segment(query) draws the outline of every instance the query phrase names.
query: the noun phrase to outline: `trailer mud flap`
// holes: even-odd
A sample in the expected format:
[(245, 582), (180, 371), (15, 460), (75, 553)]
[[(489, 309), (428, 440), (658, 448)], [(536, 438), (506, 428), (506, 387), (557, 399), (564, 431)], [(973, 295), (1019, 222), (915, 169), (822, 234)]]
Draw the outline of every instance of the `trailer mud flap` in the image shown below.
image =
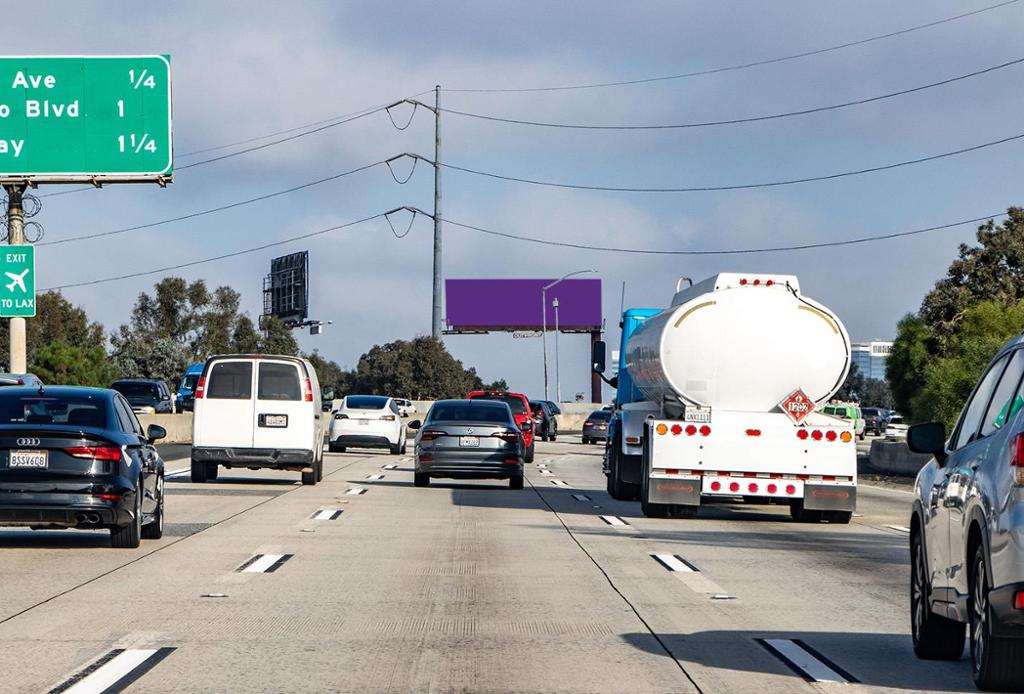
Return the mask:
[(816, 485), (805, 483), (803, 507), (808, 510), (839, 511), (854, 511), (856, 504), (856, 487), (850, 486), (836, 486)]
[(692, 506), (698, 506), (700, 502), (701, 482), (699, 478), (689, 478), (671, 479), (651, 477), (648, 484), (648, 503), (655, 504), (666, 504)]
[(625, 455), (620, 453), (618, 456), (619, 476), (620, 480), (627, 483), (638, 485), (642, 484), (643, 468), (643, 463), (642, 456), (636, 455)]

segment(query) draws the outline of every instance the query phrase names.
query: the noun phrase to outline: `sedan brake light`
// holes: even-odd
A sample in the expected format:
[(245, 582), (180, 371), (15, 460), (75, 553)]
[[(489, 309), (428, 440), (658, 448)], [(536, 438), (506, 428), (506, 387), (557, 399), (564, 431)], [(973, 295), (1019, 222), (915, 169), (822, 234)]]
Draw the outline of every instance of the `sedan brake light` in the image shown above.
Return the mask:
[(427, 429), (428, 430), (423, 430), (420, 436), (421, 441), (430, 441), (442, 436), (448, 436), (447, 432), (439, 430), (435, 430)]
[(491, 434), (491, 437), (499, 438), (509, 443), (517, 443), (519, 440), (519, 434), (515, 432), (511, 431), (505, 431), (503, 432), (498, 432)]
[(1019, 432), (1011, 439), (1010, 450), (1010, 464), (1013, 469), (1014, 479), (1015, 486), (1024, 486), (1024, 432)]
[(110, 461), (120, 461), (122, 456), (121, 448), (114, 446), (79, 446), (65, 448), (64, 451), (69, 455), (76, 458), (90, 459)]

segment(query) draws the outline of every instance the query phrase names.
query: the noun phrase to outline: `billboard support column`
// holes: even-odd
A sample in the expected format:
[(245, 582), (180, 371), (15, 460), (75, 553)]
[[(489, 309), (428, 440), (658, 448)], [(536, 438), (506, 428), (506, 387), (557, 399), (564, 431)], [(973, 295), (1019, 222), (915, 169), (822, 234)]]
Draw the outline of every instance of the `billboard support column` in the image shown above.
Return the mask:
[[(602, 403), (602, 383), (600, 374), (591, 371), (591, 399), (592, 403)], [(593, 345), (601, 339), (601, 330), (595, 330), (590, 332), (591, 342), (591, 355), (593, 352)]]
[[(10, 245), (24, 245), (25, 241), (24, 230), (24, 212), (22, 204), (22, 197), (27, 186), (23, 183), (4, 186), (8, 196), (7, 212), (8, 230), (8, 241)], [(11, 373), (27, 373), (26, 338), (26, 319), (22, 317), (11, 317), (9, 327), (9, 369)]]
[(442, 336), (442, 268), (441, 183), (441, 122), (440, 99), (440, 85), (435, 85), (435, 144), (434, 167), (434, 207), (433, 214), (434, 228), (433, 273), (432, 336), (439, 341)]

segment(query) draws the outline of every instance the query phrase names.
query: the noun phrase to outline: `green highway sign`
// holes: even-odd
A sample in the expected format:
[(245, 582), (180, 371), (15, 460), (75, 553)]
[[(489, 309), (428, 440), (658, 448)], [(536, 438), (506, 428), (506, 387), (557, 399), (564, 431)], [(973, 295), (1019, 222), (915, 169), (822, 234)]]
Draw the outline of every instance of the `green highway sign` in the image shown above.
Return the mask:
[(0, 182), (105, 182), (168, 181), (173, 173), (170, 64), (168, 56), (0, 56)]
[(0, 295), (0, 317), (32, 317), (36, 316), (35, 301), (35, 266), (34, 247), (30, 245), (0, 245)]

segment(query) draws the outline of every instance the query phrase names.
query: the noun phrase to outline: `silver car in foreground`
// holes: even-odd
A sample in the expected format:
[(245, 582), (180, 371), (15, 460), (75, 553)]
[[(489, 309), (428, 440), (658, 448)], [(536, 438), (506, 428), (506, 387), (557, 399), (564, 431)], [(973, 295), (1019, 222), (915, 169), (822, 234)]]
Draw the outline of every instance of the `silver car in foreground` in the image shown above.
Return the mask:
[(439, 400), (431, 407), (424, 422), (414, 421), (407, 425), (410, 430), (418, 430), (415, 441), (415, 463), (414, 482), (417, 487), (428, 486), (432, 477), (455, 478), (487, 478), (508, 479), (511, 489), (523, 489), (523, 437), (507, 404), (500, 401), (476, 399), (472, 400)]
[(933, 422), (910, 427), (906, 439), (911, 450), (935, 456), (918, 474), (910, 526), (912, 633), (915, 653), (921, 658), (955, 660), (962, 655), (967, 623), (974, 680), (979, 689), (1024, 690), (1024, 412), (1024, 334), (1005, 344), (986, 369), (965, 406), (948, 441), (943, 424)]

